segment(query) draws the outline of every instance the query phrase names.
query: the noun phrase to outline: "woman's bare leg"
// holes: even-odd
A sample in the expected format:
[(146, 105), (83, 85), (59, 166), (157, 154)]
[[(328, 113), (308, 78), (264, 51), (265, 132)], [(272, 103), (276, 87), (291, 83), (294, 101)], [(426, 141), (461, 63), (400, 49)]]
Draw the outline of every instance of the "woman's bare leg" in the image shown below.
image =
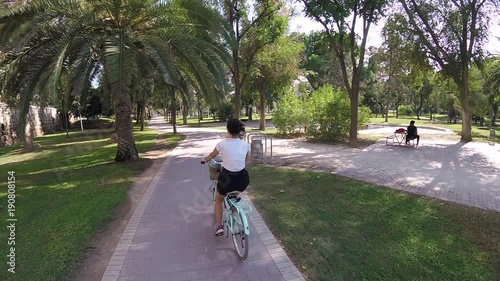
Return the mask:
[(224, 198), (225, 196), (222, 195), (217, 192), (219, 191), (216, 191), (216, 199), (215, 203), (214, 208), (215, 219), (216, 225), (222, 225), (223, 204)]

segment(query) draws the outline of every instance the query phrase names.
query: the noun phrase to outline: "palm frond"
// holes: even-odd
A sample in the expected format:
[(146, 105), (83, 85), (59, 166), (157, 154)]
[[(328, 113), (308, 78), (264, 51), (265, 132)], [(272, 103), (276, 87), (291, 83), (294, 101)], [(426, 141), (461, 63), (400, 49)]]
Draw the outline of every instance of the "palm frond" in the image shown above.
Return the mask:
[(161, 45), (161, 43), (152, 41), (143, 41), (144, 47), (145, 45), (146, 50), (153, 60), (158, 68), (164, 81), (168, 84), (173, 86), (177, 86), (178, 77), (177, 76), (177, 71), (173, 59), (169, 53), (167, 48)]
[(110, 40), (106, 41), (104, 48), (105, 48), (104, 53), (106, 66), (106, 70), (113, 93), (117, 96), (129, 94), (130, 92), (131, 72), (132, 74), (131, 63), (133, 60), (133, 54), (130, 45), (126, 45), (126, 39), (123, 33)]

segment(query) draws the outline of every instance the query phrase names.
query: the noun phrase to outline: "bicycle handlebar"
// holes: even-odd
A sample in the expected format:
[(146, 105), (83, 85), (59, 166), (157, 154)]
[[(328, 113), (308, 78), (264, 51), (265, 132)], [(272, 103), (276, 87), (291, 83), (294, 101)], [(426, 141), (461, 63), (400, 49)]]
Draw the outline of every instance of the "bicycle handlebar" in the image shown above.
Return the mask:
[[(207, 164), (205, 163), (212, 161), (216, 161), (212, 159), (213, 160), (206, 161), (202, 160), (200, 161), (202, 165), (203, 164)], [(222, 163), (222, 161), (221, 161), (217, 161), (215, 162)]]

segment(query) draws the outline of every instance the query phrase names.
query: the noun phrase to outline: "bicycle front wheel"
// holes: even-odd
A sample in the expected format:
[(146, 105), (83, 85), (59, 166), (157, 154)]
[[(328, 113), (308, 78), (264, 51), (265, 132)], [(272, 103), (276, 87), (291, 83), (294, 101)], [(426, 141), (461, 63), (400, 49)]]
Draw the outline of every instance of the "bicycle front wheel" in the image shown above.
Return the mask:
[(237, 253), (241, 260), (245, 260), (248, 256), (249, 244), (248, 237), (245, 233), (246, 225), (245, 221), (243, 218), (244, 214), (235, 211), (232, 212), (233, 220), (233, 228), (232, 235), (233, 243), (237, 252)]

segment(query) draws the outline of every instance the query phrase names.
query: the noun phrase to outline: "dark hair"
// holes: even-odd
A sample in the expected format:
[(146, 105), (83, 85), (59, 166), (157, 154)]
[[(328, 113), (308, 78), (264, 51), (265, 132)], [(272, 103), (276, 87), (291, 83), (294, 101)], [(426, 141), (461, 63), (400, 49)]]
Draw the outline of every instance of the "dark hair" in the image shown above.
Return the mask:
[(413, 120), (411, 120), (410, 124), (414, 124), (416, 122)]
[(245, 132), (245, 125), (238, 119), (229, 119), (227, 123), (227, 128), (228, 132), (232, 135), (237, 135), (241, 133), (241, 132)]

